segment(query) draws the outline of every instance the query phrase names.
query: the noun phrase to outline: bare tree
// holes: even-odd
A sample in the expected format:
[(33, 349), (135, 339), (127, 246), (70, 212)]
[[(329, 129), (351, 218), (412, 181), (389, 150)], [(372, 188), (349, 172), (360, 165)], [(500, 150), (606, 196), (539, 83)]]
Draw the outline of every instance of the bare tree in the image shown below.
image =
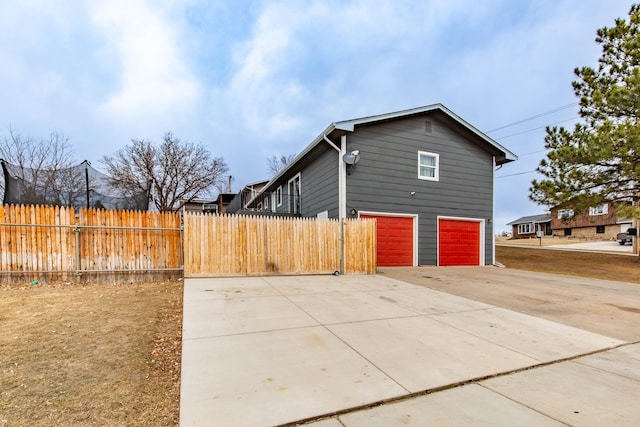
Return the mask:
[(4, 195), (6, 188), (9, 184), (15, 184), (15, 188), (10, 189), (15, 199), (22, 203), (39, 204), (63, 204), (63, 199), (68, 198), (71, 193), (77, 189), (73, 187), (79, 178), (78, 172), (71, 169), (74, 162), (69, 139), (62, 133), (52, 132), (47, 139), (34, 140), (30, 137), (25, 137), (10, 128), (8, 137), (0, 137), (0, 157), (5, 163), (11, 182), (2, 181), (1, 193)]
[(267, 170), (268, 174), (272, 177), (276, 176), (279, 172), (291, 163), (294, 159), (296, 155), (294, 154), (285, 155), (275, 156), (267, 159), (268, 166)]
[(209, 151), (201, 144), (195, 144), (178, 139), (169, 132), (164, 135), (161, 145), (155, 146), (151, 141), (133, 139), (130, 144), (120, 150), (113, 156), (104, 156), (101, 160), (112, 179), (112, 185), (127, 193), (133, 194), (145, 189), (149, 182), (152, 181), (152, 195), (155, 206), (161, 211), (170, 211), (179, 208), (179, 200), (188, 201), (201, 196), (210, 194), (213, 188), (225, 186), (224, 174), (229, 170), (222, 157), (212, 157)]

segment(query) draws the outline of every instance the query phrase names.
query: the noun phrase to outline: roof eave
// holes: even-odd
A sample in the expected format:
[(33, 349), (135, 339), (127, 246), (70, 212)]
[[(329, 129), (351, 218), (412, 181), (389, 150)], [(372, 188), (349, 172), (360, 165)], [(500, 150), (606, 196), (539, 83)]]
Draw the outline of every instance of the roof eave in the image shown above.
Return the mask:
[(420, 107), (373, 116), (370, 116), (356, 119), (337, 122), (334, 124), (336, 129), (353, 132), (356, 126), (381, 121), (434, 111), (441, 111), (466, 128), (494, 148), (501, 152), (503, 156), (496, 156), (496, 164), (501, 165), (518, 160), (518, 156), (510, 151), (494, 140), (482, 132), (440, 103)]
[(268, 189), (291, 169), (314, 148), (319, 144), (324, 141), (324, 136), (327, 136), (336, 129), (336, 124), (332, 123), (304, 149), (286, 166), (281, 170), (263, 187), (262, 192)]
[(332, 123), (320, 134), (284, 168), (267, 183), (259, 194), (268, 190), (283, 176), (286, 174), (315, 147), (324, 141), (324, 137), (329, 135), (336, 130), (354, 133), (356, 126), (380, 121), (394, 119), (422, 113), (440, 110), (457, 122), (462, 126), (466, 128), (502, 154), (496, 157), (496, 165), (501, 165), (518, 160), (518, 156), (507, 149), (454, 113), (442, 104), (438, 103), (426, 106), (377, 115), (342, 121)]

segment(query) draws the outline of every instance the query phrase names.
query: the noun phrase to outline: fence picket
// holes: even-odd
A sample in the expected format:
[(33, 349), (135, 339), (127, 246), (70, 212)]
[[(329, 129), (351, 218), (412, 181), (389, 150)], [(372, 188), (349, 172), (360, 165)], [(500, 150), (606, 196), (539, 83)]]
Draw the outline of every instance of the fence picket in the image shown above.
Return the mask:
[(183, 270), (185, 277), (280, 274), (325, 274), (340, 270), (341, 243), (343, 256), (343, 273), (370, 274), (375, 272), (375, 220), (346, 220), (342, 222), (344, 238), (339, 237), (341, 222), (337, 220), (319, 220), (307, 218), (281, 218), (254, 216), (214, 215), (199, 213), (169, 213), (80, 209), (60, 207), (0, 205), (0, 283), (9, 283), (16, 280), (70, 280), (76, 277), (86, 281), (90, 278), (116, 280), (124, 274), (136, 275), (140, 278), (174, 276)]
[[(307, 218), (280, 218), (253, 216), (236, 216), (206, 215), (199, 213), (185, 213), (184, 218), (184, 273), (186, 277), (282, 274), (323, 274), (337, 272), (340, 266), (340, 222), (336, 220), (319, 220)], [(355, 274), (375, 274), (375, 221), (350, 220), (345, 222), (345, 237), (342, 242), (345, 254), (344, 271)]]
[[(81, 209), (76, 213), (73, 208), (42, 206), (6, 205), (0, 207), (0, 283), (10, 283), (27, 280), (69, 280), (76, 277), (83, 280), (116, 280), (127, 274), (127, 280), (151, 280), (179, 275), (182, 269), (180, 213), (167, 213)], [(78, 230), (80, 247), (76, 245), (76, 226)], [(82, 264), (77, 265), (77, 257)]]

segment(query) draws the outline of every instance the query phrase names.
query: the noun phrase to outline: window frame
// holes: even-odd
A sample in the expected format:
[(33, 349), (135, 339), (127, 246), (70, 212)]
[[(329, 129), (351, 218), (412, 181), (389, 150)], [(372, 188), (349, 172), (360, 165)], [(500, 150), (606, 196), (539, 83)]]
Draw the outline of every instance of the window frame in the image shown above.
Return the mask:
[(535, 233), (536, 229), (535, 224), (531, 223), (525, 223), (521, 224), (518, 224), (518, 235), (531, 234)]
[(591, 216), (595, 216), (604, 215), (608, 214), (608, 203), (604, 203), (597, 206), (589, 208), (589, 215)]
[(276, 206), (281, 208), (283, 200), (282, 193), (282, 185), (280, 185), (276, 190)]
[(565, 220), (569, 220), (567, 219), (573, 218), (574, 214), (574, 210), (572, 209), (559, 209), (558, 212), (558, 219)]
[[(287, 186), (288, 194), (288, 204), (287, 208), (289, 213), (296, 214), (301, 214), (301, 189), (302, 191), (301, 182), (301, 172), (299, 172), (292, 177), (292, 178), (288, 180)], [(293, 194), (290, 193), (293, 187)]]
[[(439, 154), (430, 152), (422, 151), (418, 151), (418, 179), (422, 180), (431, 181), (439, 181)], [(427, 165), (423, 165), (421, 161), (422, 156), (426, 156), (431, 157), (435, 159), (435, 166)], [(431, 168), (434, 172), (434, 176), (426, 176), (422, 175), (421, 168), (426, 167)]]

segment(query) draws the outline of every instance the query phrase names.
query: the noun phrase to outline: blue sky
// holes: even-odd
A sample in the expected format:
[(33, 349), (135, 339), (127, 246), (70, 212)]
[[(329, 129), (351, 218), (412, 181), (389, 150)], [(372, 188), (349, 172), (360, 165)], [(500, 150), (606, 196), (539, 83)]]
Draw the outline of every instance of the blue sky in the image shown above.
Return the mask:
[[(224, 157), (234, 178), (234, 190), (267, 177), (267, 157), (299, 152), (332, 122), (437, 103), (441, 103), (521, 157), (519, 161), (506, 165), (496, 173), (496, 233), (506, 228), (509, 221), (546, 210), (528, 201), (528, 189), (544, 150), (544, 126), (552, 124), (571, 126), (578, 113), (571, 85), (575, 66), (595, 66), (601, 51), (594, 41), (597, 28), (613, 25), (616, 17), (627, 17), (631, 2), (615, 0), (464, 0), (247, 1), (151, 0), (25, 0), (0, 3), (0, 136), (7, 136), (10, 127), (25, 136), (46, 137), (54, 130), (69, 136), (77, 161), (87, 160), (100, 169), (99, 159), (127, 145), (133, 137), (159, 141), (167, 130), (179, 138), (204, 143), (214, 156)], [(522, 121), (498, 131), (488, 131)]]

